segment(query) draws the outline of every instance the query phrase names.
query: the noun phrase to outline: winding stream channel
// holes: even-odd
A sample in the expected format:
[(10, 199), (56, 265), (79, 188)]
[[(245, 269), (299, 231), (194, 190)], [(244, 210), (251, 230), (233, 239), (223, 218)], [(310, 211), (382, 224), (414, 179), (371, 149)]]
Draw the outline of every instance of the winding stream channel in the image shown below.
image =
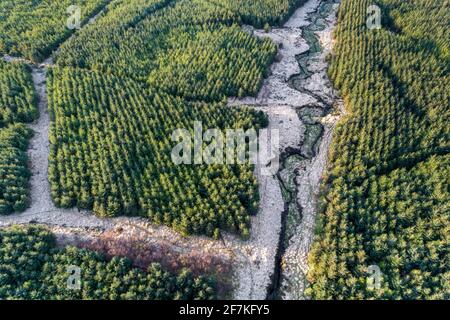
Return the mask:
[[(245, 30), (259, 37), (269, 37), (279, 45), (279, 55), (271, 70), (271, 75), (266, 79), (260, 92), (256, 98), (250, 97), (239, 99), (230, 99), (229, 104), (233, 106), (240, 105), (250, 105), (267, 113), (269, 117), (269, 127), (280, 131), (281, 168), (276, 177), (277, 183), (271, 190), (262, 189), (261, 199), (273, 196), (279, 187), (284, 207), (281, 216), (278, 245), (275, 257), (274, 270), (266, 297), (270, 299), (305, 299), (304, 292), (306, 285), (305, 277), (308, 270), (307, 257), (313, 240), (316, 215), (316, 207), (321, 178), (326, 167), (328, 151), (334, 127), (343, 111), (342, 103), (337, 96), (328, 78), (326, 57), (332, 50), (332, 31), (336, 22), (337, 11), (339, 4), (339, 0), (309, 0), (295, 12), (283, 28), (275, 28), (268, 32), (245, 26)], [(260, 178), (260, 184), (264, 185), (268, 182)], [(273, 210), (271, 215), (279, 215)]]
[[(247, 105), (267, 112), (269, 119), (269, 129), (278, 129), (280, 134), (281, 169), (276, 176), (258, 176), (261, 199), (260, 212), (253, 217), (250, 238), (245, 241), (231, 234), (223, 233), (220, 241), (195, 236), (183, 237), (167, 227), (151, 225), (143, 218), (124, 217), (109, 219), (100, 218), (86, 211), (60, 209), (55, 207), (50, 196), (50, 186), (47, 178), (49, 146), (48, 133), (50, 126), (46, 88), (46, 71), (54, 65), (51, 57), (39, 66), (19, 58), (3, 57), (6, 61), (18, 60), (31, 65), (34, 84), (39, 98), (39, 119), (29, 126), (36, 132), (30, 143), (29, 155), (32, 174), (31, 183), (31, 206), (26, 212), (0, 217), (0, 227), (16, 224), (38, 223), (49, 226), (64, 243), (75, 243), (80, 239), (89, 239), (107, 232), (115, 232), (117, 237), (139, 237), (143, 242), (163, 244), (178, 252), (212, 253), (228, 257), (233, 260), (233, 299), (303, 299), (307, 267), (307, 256), (313, 239), (316, 210), (316, 200), (319, 190), (320, 180), (326, 167), (328, 151), (334, 127), (343, 112), (343, 105), (335, 93), (326, 74), (327, 69), (326, 56), (332, 51), (332, 32), (335, 22), (339, 0), (310, 0), (294, 12), (284, 26), (267, 32), (244, 25), (244, 30), (260, 37), (269, 37), (279, 45), (279, 53), (271, 69), (271, 75), (265, 80), (258, 96), (239, 99), (229, 98), (229, 107)], [(98, 15), (88, 22), (93, 22)]]

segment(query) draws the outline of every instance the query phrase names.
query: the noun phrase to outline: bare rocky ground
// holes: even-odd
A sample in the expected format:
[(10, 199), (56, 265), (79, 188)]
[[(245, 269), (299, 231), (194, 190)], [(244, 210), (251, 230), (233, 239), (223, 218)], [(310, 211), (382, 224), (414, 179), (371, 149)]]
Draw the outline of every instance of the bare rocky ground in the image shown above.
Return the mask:
[(295, 184), (297, 188), (297, 202), (301, 209), (301, 221), (296, 227), (284, 253), (282, 262), (283, 274), (280, 293), (283, 299), (305, 299), (304, 292), (306, 285), (305, 277), (308, 271), (307, 257), (313, 241), (317, 207), (317, 199), (322, 175), (326, 168), (328, 152), (335, 126), (344, 112), (343, 102), (337, 97), (327, 76), (327, 65), (325, 61), (327, 55), (331, 53), (333, 47), (332, 32), (336, 22), (338, 4), (335, 4), (326, 19), (326, 25), (325, 29), (316, 33), (323, 51), (315, 56), (308, 64), (307, 69), (312, 75), (304, 83), (303, 88), (307, 91), (322, 97), (322, 101), (328, 101), (333, 105), (332, 113), (321, 119), (324, 130), (323, 135), (314, 158), (305, 161), (306, 165), (296, 171)]
[[(60, 244), (67, 245), (91, 240), (106, 234), (115, 234), (119, 238), (135, 238), (147, 243), (168, 247), (177, 252), (195, 252), (199, 255), (216, 254), (233, 261), (233, 299), (266, 299), (278, 267), (279, 244), (283, 231), (282, 223), (286, 208), (279, 177), (260, 175), (258, 166), (255, 171), (258, 177), (261, 200), (259, 214), (253, 217), (250, 238), (245, 241), (231, 234), (223, 233), (221, 241), (215, 241), (209, 238), (195, 236), (183, 237), (168, 227), (151, 225), (146, 219), (125, 217), (109, 219), (100, 218), (86, 211), (60, 209), (55, 207), (51, 200), (49, 183), (47, 179), (49, 146), (48, 135), (50, 124), (46, 91), (46, 70), (52, 67), (53, 62), (51, 58), (39, 66), (33, 65), (33, 79), (39, 98), (40, 118), (30, 126), (36, 132), (30, 143), (29, 155), (32, 174), (31, 185), (31, 207), (23, 213), (0, 217), (0, 228), (15, 224), (43, 224), (54, 231)], [(310, 0), (297, 10), (283, 28), (275, 28), (268, 33), (248, 27), (244, 29), (261, 37), (269, 37), (280, 44), (280, 52), (271, 69), (271, 74), (264, 82), (262, 89), (256, 98), (230, 99), (229, 106), (249, 105), (264, 111), (269, 115), (269, 129), (279, 129), (281, 150), (283, 156), (299, 152), (305, 139), (306, 127), (297, 114), (299, 109), (313, 105), (325, 108), (324, 101), (331, 104), (335, 97), (326, 76), (325, 54), (331, 50), (331, 27), (334, 21), (330, 19), (328, 28), (318, 34), (325, 49), (322, 55), (310, 63), (309, 70), (312, 74), (302, 90), (291, 86), (288, 81), (301, 71), (297, 58), (301, 54), (307, 53), (309, 47), (306, 40), (302, 38), (302, 28), (310, 24), (309, 15), (315, 12), (320, 4), (321, 0)], [(295, 236), (291, 239), (283, 257), (282, 279), (292, 279), (294, 281), (281, 281), (283, 297), (289, 299), (302, 297), (303, 291), (303, 276), (307, 268), (305, 258), (312, 240), (315, 212), (315, 199), (320, 179), (326, 164), (326, 157), (334, 126), (339, 117), (331, 115), (321, 119), (326, 131), (319, 143), (318, 154), (304, 167), (304, 173), (296, 177), (298, 200), (303, 212), (301, 223), (297, 227)], [(9, 61), (18, 59), (6, 56), (2, 59)]]

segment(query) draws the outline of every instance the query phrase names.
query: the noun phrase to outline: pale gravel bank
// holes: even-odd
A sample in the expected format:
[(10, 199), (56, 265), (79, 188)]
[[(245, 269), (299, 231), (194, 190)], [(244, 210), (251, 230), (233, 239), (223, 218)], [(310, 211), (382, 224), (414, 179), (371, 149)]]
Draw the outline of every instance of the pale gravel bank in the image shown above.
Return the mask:
[[(269, 127), (280, 129), (280, 147), (283, 158), (293, 154), (301, 154), (301, 148), (305, 140), (305, 125), (296, 112), (302, 108), (314, 106), (327, 110), (331, 108), (338, 111), (319, 120), (324, 129), (322, 137), (318, 142), (316, 154), (312, 159), (303, 161), (293, 168), (297, 197), (296, 201), (301, 211), (301, 222), (295, 227), (294, 236), (290, 239), (282, 257), (282, 266), (276, 266), (279, 240), (282, 220), (285, 208), (279, 180), (275, 177), (259, 177), (261, 189), (261, 210), (253, 222), (250, 241), (245, 245), (251, 248), (247, 255), (243, 256), (241, 264), (236, 265), (235, 282), (235, 298), (242, 299), (264, 298), (270, 285), (277, 287), (275, 294), (284, 299), (304, 299), (305, 275), (307, 271), (307, 256), (313, 239), (316, 210), (316, 204), (321, 178), (326, 168), (328, 151), (331, 141), (334, 127), (339, 118), (340, 103), (326, 74), (327, 69), (326, 56), (332, 51), (332, 33), (335, 23), (338, 4), (335, 4), (326, 20), (326, 30), (316, 32), (322, 47), (322, 53), (312, 55), (308, 58), (306, 67), (310, 75), (294, 87), (288, 83), (291, 78), (302, 72), (297, 57), (308, 52), (309, 48), (307, 41), (302, 37), (302, 28), (311, 25), (310, 15), (316, 13), (322, 0), (310, 0), (295, 12), (283, 28), (275, 28), (268, 32), (245, 26), (244, 30), (259, 37), (269, 37), (280, 46), (277, 61), (272, 65), (270, 76), (265, 80), (257, 97), (229, 98), (229, 106), (248, 105), (267, 113), (269, 117)], [(271, 284), (276, 268), (282, 268), (280, 283)]]

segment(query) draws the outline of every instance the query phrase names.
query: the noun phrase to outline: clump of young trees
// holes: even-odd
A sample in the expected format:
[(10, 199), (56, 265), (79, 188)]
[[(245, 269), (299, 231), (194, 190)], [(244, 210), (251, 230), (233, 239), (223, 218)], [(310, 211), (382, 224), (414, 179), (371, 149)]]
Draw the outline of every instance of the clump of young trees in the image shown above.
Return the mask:
[(119, 2), (100, 18), (98, 23), (89, 26), (76, 37), (67, 42), (63, 47), (57, 61), (60, 66), (73, 66), (112, 72), (118, 75), (149, 82), (150, 86), (161, 89), (172, 94), (195, 100), (219, 100), (225, 96), (236, 96), (253, 95), (258, 92), (264, 75), (276, 52), (276, 46), (269, 40), (260, 40), (242, 31), (236, 23), (240, 22), (240, 16), (228, 8), (210, 1), (200, 0), (189, 1), (183, 0), (175, 3), (159, 2), (147, 7), (148, 14), (125, 15), (125, 20), (117, 18), (124, 12), (134, 12), (134, 2)]
[(162, 50), (157, 55), (155, 68), (150, 72), (148, 82), (151, 87), (158, 88), (177, 96), (181, 96), (191, 100), (219, 100), (224, 96), (248, 96), (258, 92), (265, 72), (265, 67), (269, 65), (276, 52), (276, 46), (268, 39), (261, 41), (251, 35), (241, 31), (240, 27), (236, 25), (228, 26), (220, 26), (202, 25), (193, 27), (175, 28), (166, 36), (167, 40)]
[(31, 77), (31, 73), (29, 69), (26, 65), (19, 63), (8, 63), (0, 60), (0, 128), (3, 128), (8, 125), (17, 122), (30, 122), (37, 118), (36, 97)]
[(28, 159), (26, 153), (31, 132), (24, 124), (32, 121), (37, 117), (36, 98), (31, 77), (30, 71), (25, 65), (18, 63), (7, 63), (0, 60), (0, 215), (15, 212), (22, 211), (27, 207), (29, 190), (28, 185), (30, 175), (27, 164)]
[(263, 114), (243, 109), (228, 109), (224, 102), (228, 96), (254, 95), (258, 92), (266, 70), (276, 53), (276, 45), (269, 40), (261, 40), (246, 33), (236, 24), (242, 22), (241, 15), (227, 5), (205, 0), (155, 1), (116, 1), (111, 3), (107, 12), (63, 45), (57, 59), (57, 67), (49, 73), (49, 101), (53, 122), (50, 134), (51, 149), (49, 178), (52, 186), (52, 196), (57, 206), (87, 208), (102, 216), (135, 215), (146, 216), (156, 223), (169, 225), (183, 234), (203, 234), (218, 237), (221, 229), (249, 236), (250, 218), (258, 209), (258, 189), (251, 165), (174, 165), (170, 157), (174, 144), (171, 138), (172, 131), (180, 127), (192, 130), (194, 121), (201, 121), (205, 128), (219, 128), (259, 129), (267, 122)]
[(144, 85), (133, 80), (76, 68), (55, 68), (49, 71), (48, 80), (49, 106), (53, 121), (50, 130), (51, 148), (49, 162), (49, 176), (53, 201), (60, 207), (77, 207), (90, 209), (102, 216), (137, 215), (146, 216), (156, 223), (168, 225), (185, 234), (197, 234), (218, 235), (219, 229), (237, 232), (245, 236), (249, 234), (250, 215), (256, 213), (258, 206), (258, 191), (256, 179), (253, 174), (253, 165), (245, 164), (197, 164), (175, 165), (171, 158), (171, 153), (175, 144), (171, 138), (175, 129), (184, 128), (193, 131), (195, 121), (200, 121), (205, 128), (216, 128), (222, 130), (237, 128), (257, 130), (266, 124), (266, 119), (261, 113), (248, 109), (229, 109), (224, 102), (207, 104), (203, 102), (190, 103), (164, 93), (146, 89)]
[[(46, 229), (39, 227), (17, 227), (0, 230), (0, 299), (22, 299), (71, 300), (75, 299), (116, 300), (172, 300), (177, 299), (188, 300), (199, 299), (203, 300), (216, 298), (216, 291), (213, 279), (200, 276), (194, 277), (189, 269), (184, 269), (175, 275), (165, 270), (158, 264), (153, 264), (145, 271), (133, 267), (129, 259), (114, 257), (110, 261), (100, 254), (90, 250), (68, 247), (61, 249), (56, 247), (54, 235)], [(79, 272), (73, 272), (75, 266)]]
[(3, 0), (0, 4), (0, 54), (9, 54), (23, 57), (36, 62), (39, 62), (50, 55), (58, 46), (62, 42), (70, 36), (74, 30), (67, 28), (67, 22), (70, 17), (67, 11), (68, 7), (72, 5), (78, 5), (81, 11), (80, 21), (81, 25), (89, 20), (90, 16), (97, 12), (107, 4), (110, 0), (41, 0), (34, 1), (24, 0)]
[[(447, 21), (449, 5), (433, 1), (418, 1), (382, 0), (376, 1), (382, 12), (381, 29), (369, 29), (366, 23), (368, 8), (374, 2), (367, 0), (344, 0), (341, 4), (337, 28), (335, 53), (332, 57), (329, 73), (344, 99), (348, 114), (336, 129), (335, 138), (330, 151), (330, 165), (324, 184), (323, 202), (318, 224), (319, 233), (309, 258), (310, 270), (307, 277), (311, 285), (307, 293), (315, 299), (449, 299), (448, 280), (448, 236), (450, 198), (449, 193), (449, 98), (450, 88)], [(372, 266), (379, 266), (382, 276), (379, 289), (368, 286), (367, 281)]]
[(29, 180), (30, 174), (27, 162), (28, 158), (26, 153), (29, 139), (31, 136), (31, 131), (24, 124), (14, 124), (4, 128), (0, 128), (0, 215), (8, 214), (25, 210), (28, 204), (29, 186)]

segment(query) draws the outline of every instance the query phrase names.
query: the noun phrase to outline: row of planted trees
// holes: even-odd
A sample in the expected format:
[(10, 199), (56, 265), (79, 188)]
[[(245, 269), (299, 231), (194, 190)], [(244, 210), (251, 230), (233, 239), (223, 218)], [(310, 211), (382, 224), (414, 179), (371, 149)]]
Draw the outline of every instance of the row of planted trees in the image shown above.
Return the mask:
[(8, 63), (0, 60), (0, 215), (13, 213), (25, 210), (28, 204), (28, 198), (29, 192), (28, 188), (29, 182), (28, 158), (26, 154), (29, 140), (31, 136), (31, 132), (24, 124), (30, 122), (37, 118), (38, 112), (36, 106), (36, 98), (29, 68), (20, 63)]
[(188, 99), (203, 100), (219, 100), (225, 96), (240, 96), (257, 94), (263, 77), (276, 52), (276, 47), (270, 40), (260, 40), (242, 31), (238, 25), (232, 24), (240, 21), (239, 16), (234, 12), (222, 6), (203, 0), (188, 1), (182, 0), (167, 4), (163, 9), (155, 10), (163, 5), (159, 2), (149, 7), (155, 11), (151, 14), (134, 19), (130, 16), (126, 18), (127, 23), (116, 17), (128, 8), (133, 9), (133, 4), (123, 3), (100, 18), (98, 23), (89, 26), (76, 37), (66, 43), (58, 57), (58, 65), (63, 66), (74, 66), (113, 72), (118, 75), (130, 77), (136, 80), (147, 81), (150, 86), (162, 89), (170, 94), (182, 96)]

